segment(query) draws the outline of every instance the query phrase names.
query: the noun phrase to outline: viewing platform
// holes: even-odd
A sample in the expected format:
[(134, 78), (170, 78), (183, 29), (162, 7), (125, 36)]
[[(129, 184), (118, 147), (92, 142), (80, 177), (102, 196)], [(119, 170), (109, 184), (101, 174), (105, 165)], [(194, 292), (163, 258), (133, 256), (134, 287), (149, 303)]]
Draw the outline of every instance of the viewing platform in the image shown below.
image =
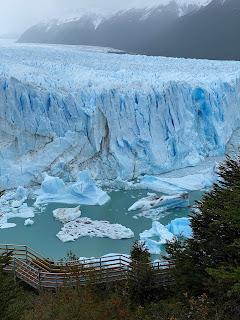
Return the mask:
[[(133, 276), (132, 270), (134, 264), (139, 270), (147, 266), (136, 262), (132, 262), (128, 255), (111, 255), (100, 258), (92, 258), (81, 260), (66, 261), (66, 260), (54, 261), (44, 257), (30, 248), (24, 245), (0, 244), (0, 256), (4, 256), (4, 260), (3, 270), (14, 275), (14, 278), (22, 281), (38, 291), (43, 290), (56, 290), (64, 286), (75, 287), (78, 285), (85, 285), (89, 283), (100, 284), (127, 280), (129, 276)], [(171, 261), (152, 263), (150, 266), (154, 273), (156, 285), (168, 286), (172, 284), (172, 280), (169, 271), (175, 264)]]

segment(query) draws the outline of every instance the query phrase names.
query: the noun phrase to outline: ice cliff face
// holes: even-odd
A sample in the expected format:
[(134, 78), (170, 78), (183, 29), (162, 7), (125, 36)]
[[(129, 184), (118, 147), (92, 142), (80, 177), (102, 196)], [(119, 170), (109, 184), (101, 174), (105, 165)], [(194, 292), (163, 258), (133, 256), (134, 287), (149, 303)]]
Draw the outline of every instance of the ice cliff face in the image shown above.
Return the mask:
[(240, 123), (240, 63), (178, 59), (112, 54), (107, 54), (108, 50), (77, 47), (24, 45), (2, 45), (0, 50), (0, 189), (14, 188), (19, 185), (29, 186), (41, 182), (43, 178), (42, 172), (61, 177), (66, 181), (74, 180), (80, 170), (89, 169), (97, 179), (131, 179), (143, 174), (155, 175), (174, 169), (194, 165), (207, 157), (223, 154), (227, 143)]

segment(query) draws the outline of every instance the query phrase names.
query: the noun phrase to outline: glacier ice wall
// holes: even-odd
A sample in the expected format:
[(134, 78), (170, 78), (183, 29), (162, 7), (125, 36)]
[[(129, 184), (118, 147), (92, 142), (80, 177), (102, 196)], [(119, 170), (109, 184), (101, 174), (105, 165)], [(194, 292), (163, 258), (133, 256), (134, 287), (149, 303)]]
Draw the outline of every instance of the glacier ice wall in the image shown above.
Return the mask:
[(80, 170), (89, 169), (96, 179), (114, 179), (120, 176), (123, 180), (135, 178), (142, 174), (155, 175), (175, 169), (195, 165), (207, 157), (222, 155), (233, 132), (240, 126), (240, 63), (201, 61), (193, 60), (114, 55), (98, 52), (85, 52), (73, 47), (67, 48), (59, 46), (13, 46), (0, 48), (0, 189), (14, 188), (19, 185), (32, 185), (42, 182), (42, 172), (61, 177), (66, 181), (74, 180)]

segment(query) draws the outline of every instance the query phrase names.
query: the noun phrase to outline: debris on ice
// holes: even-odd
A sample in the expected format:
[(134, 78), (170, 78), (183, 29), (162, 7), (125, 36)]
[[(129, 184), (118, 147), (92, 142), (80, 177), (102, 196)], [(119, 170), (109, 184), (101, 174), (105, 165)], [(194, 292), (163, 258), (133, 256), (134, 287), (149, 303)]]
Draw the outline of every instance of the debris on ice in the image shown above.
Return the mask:
[(81, 215), (81, 213), (80, 206), (79, 206), (75, 208), (60, 208), (56, 209), (53, 211), (53, 215), (56, 219), (60, 221), (64, 224), (68, 222), (72, 221), (80, 217)]
[(85, 218), (79, 218), (64, 225), (60, 232), (56, 236), (63, 242), (74, 241), (79, 238), (88, 236), (89, 237), (95, 237), (104, 238), (106, 237), (112, 239), (126, 239), (133, 238), (134, 234), (132, 230), (123, 226), (119, 224), (112, 224), (107, 221), (100, 221), (92, 220), (89, 218), (83, 217)]

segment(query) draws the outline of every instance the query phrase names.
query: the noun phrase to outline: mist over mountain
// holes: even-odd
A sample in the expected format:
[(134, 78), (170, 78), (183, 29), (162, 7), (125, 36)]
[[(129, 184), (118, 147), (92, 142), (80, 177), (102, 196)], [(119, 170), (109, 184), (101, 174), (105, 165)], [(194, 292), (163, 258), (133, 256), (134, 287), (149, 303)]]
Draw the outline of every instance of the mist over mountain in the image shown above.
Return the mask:
[[(128, 51), (142, 53), (145, 43), (149, 42), (149, 38), (154, 38), (168, 29), (179, 17), (183, 10), (187, 11), (189, 7), (180, 8), (177, 3), (173, 1), (167, 5), (144, 9), (132, 9), (125, 11), (121, 11), (113, 15), (108, 17), (92, 14), (86, 14), (79, 18), (70, 19), (61, 21), (57, 20), (36, 25), (29, 29), (20, 37), (19, 42), (34, 42), (47, 43), (70, 44), (76, 44), (102, 46), (107, 46)], [(194, 6), (190, 6), (189, 10), (195, 8)]]
[(202, 6), (194, 4), (188, 5), (180, 5), (178, 2), (172, 1), (168, 4), (147, 8), (122, 11), (107, 17), (97, 14), (85, 14), (78, 18), (63, 20), (55, 20), (48, 22), (38, 24), (30, 28), (20, 37), (19, 42), (42, 43), (68, 44), (75, 45), (87, 45), (111, 47), (134, 53), (152, 55), (160, 55), (178, 57), (215, 59), (240, 59), (240, 45), (238, 33), (240, 29), (240, 0), (213, 0), (208, 5)]

